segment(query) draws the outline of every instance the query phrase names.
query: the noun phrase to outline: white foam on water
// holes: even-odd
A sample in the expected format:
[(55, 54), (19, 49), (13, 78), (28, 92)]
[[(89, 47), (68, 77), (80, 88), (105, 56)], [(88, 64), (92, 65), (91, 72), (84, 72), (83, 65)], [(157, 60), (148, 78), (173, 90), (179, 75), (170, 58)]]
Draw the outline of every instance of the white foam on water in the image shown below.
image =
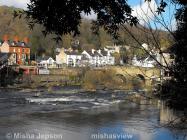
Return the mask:
[(90, 109), (87, 107), (82, 107), (84, 106), (78, 108), (82, 109)]
[(93, 102), (91, 103), (97, 106), (108, 106), (113, 104), (117, 104), (121, 102), (121, 100), (117, 100), (113, 101), (104, 100), (103, 102)]
[(72, 101), (77, 102), (91, 102), (95, 100), (93, 99), (83, 99), (79, 98), (75, 97), (77, 98), (73, 97), (63, 97), (59, 98), (27, 98), (25, 99), (31, 103), (41, 103), (56, 102), (68, 102)]
[(116, 104), (121, 102), (123, 100), (114, 100), (116, 101), (112, 101), (111, 104)]
[(4, 100), (8, 98), (0, 98), (0, 100)]

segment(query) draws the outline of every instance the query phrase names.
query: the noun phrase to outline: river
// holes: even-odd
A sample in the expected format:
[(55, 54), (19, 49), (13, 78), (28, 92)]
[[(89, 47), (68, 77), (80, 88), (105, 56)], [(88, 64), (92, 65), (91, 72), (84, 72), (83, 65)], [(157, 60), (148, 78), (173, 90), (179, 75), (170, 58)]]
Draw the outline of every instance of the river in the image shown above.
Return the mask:
[[(139, 140), (187, 140), (187, 130), (178, 126), (176, 118), (180, 118), (182, 113), (174, 111), (163, 105), (163, 103), (157, 100), (151, 101), (153, 100), (139, 102), (128, 100), (127, 96), (133, 94), (132, 90), (124, 92), (120, 91), (111, 91), (109, 92), (99, 91), (95, 93), (88, 93), (78, 89), (66, 88), (64, 89), (58, 89), (50, 91), (44, 90), (40, 91), (24, 90), (0, 90), (0, 140), (29, 140), (33, 139), (46, 140), (97, 140)], [(176, 121), (172, 127), (168, 123), (174, 120)], [(186, 122), (181, 126), (187, 127)]]

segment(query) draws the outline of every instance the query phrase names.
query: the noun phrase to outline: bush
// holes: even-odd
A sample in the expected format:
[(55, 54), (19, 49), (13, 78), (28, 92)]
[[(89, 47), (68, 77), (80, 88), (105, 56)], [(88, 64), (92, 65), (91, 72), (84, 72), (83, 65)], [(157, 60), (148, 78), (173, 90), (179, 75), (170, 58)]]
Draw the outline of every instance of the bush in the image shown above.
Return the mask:
[(86, 72), (83, 79), (83, 88), (88, 89), (92, 89), (90, 90), (101, 88), (108, 88), (113, 89), (118, 87), (120, 82), (115, 79), (115, 71), (111, 70), (90, 70)]

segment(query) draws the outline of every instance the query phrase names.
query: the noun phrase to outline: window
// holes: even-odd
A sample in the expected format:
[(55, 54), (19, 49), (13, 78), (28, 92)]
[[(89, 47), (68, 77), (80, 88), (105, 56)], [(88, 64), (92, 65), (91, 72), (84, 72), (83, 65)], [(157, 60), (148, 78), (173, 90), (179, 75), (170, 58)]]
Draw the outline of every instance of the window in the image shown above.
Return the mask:
[(14, 47), (13, 52), (16, 52), (16, 49)]
[(73, 66), (74, 64), (73, 63), (73, 59), (71, 58), (68, 59), (68, 64), (69, 66)]
[(13, 54), (13, 58), (16, 58), (16, 54)]
[(80, 64), (80, 60), (78, 59), (76, 59), (76, 65), (78, 66)]
[(20, 49), (18, 49), (18, 52), (20, 52)]
[(22, 58), (25, 59), (26, 59), (26, 58), (25, 54), (22, 54)]

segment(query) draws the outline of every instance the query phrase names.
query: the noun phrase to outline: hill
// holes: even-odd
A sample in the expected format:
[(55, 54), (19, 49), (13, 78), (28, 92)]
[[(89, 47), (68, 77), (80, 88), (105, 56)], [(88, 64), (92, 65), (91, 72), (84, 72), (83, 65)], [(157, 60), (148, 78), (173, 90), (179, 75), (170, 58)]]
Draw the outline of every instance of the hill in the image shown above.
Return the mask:
[[(41, 55), (44, 53), (47, 55), (55, 55), (54, 51), (56, 47), (63, 47), (67, 48), (70, 46), (73, 39), (79, 39), (80, 43), (80, 46), (84, 49), (96, 48), (100, 48), (105, 46), (108, 45), (112, 45), (113, 43), (133, 46), (137, 46), (137, 42), (125, 31), (123, 30), (119, 30), (120, 36), (119, 40), (115, 40), (102, 29), (100, 29), (99, 34), (98, 36), (92, 33), (91, 26), (91, 21), (86, 19), (82, 20), (82, 25), (81, 23), (80, 28), (81, 33), (80, 35), (76, 37), (72, 37), (71, 35), (64, 35), (62, 41), (58, 43), (54, 40), (55, 36), (55, 35), (51, 34), (44, 37), (42, 33), (43, 27), (40, 25), (36, 25), (33, 30), (30, 30), (26, 20), (22, 17), (23, 18), (14, 18), (13, 14), (15, 10), (22, 10), (13, 7), (1, 6), (0, 7), (0, 38), (2, 39), (5, 34), (8, 35), (10, 40), (13, 40), (14, 36), (18, 36), (21, 41), (24, 37), (28, 37), (30, 41), (31, 51), (34, 57), (36, 55)], [(126, 26), (137, 39), (142, 43), (148, 42), (152, 45), (154, 45), (155, 41), (149, 41), (154, 39), (150, 36), (150, 31), (147, 29), (141, 26), (135, 27), (131, 27), (127, 25)], [(171, 41), (170, 42), (171, 38), (167, 32), (163, 31), (154, 31), (154, 34), (159, 42), (165, 47), (165, 46), (169, 46)]]

